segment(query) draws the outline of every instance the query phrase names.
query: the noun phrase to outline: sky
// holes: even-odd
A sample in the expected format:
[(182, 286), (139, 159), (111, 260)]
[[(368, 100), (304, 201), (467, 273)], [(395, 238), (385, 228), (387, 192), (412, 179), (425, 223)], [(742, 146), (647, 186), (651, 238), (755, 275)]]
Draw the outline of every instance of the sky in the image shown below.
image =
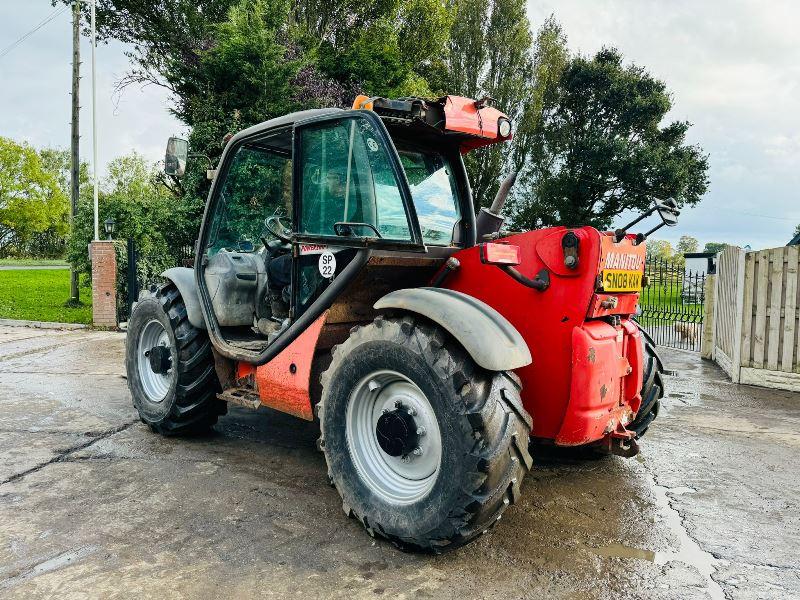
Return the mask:
[[(684, 210), (677, 227), (660, 230), (656, 236), (675, 243), (681, 235), (690, 235), (704, 242), (720, 241), (758, 249), (786, 244), (800, 220), (800, 35), (800, 3), (793, 0), (603, 0), (528, 0), (528, 13), (534, 29), (551, 13), (562, 23), (571, 51), (590, 55), (605, 45), (618, 47), (628, 61), (646, 67), (651, 74), (665, 81), (673, 96), (673, 108), (667, 120), (690, 120), (689, 142), (701, 145), (710, 156), (710, 190), (698, 206)], [(0, 135), (40, 146), (69, 146), (70, 97), (71, 15), (66, 10), (0, 59)], [(161, 88), (132, 86), (115, 95), (115, 85), (129, 67), (123, 44), (111, 43), (97, 46), (98, 87), (97, 100), (99, 162), (101, 174), (110, 160), (134, 149), (152, 161), (162, 159), (166, 139), (172, 134), (186, 134), (186, 128), (168, 113), (169, 97)], [(0, 0), (0, 52), (55, 11), (48, 0)], [(83, 77), (81, 91), (81, 157), (91, 163), (90, 47), (87, 39), (82, 40)]]

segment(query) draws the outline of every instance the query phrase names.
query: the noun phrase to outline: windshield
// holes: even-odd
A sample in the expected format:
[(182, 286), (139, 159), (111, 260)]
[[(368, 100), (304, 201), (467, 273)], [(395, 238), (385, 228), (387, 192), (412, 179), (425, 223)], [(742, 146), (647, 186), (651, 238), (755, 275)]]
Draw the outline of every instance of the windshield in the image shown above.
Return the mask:
[(457, 200), (456, 185), (452, 171), (444, 157), (437, 151), (399, 150), (401, 163), (405, 171), (417, 214), (424, 242), (429, 245), (451, 245), (454, 227), (460, 218)]

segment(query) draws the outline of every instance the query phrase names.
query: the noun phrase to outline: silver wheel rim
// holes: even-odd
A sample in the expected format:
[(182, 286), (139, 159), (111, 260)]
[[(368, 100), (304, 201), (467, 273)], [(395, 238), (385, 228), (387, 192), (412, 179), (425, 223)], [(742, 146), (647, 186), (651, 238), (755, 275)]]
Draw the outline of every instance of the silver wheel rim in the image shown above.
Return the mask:
[[(367, 375), (357, 384), (350, 396), (346, 413), (346, 438), (351, 457), (361, 478), (374, 493), (387, 502), (400, 505), (410, 504), (419, 500), (429, 493), (436, 481), (440, 468), (442, 451), (441, 434), (437, 418), (432, 406), (426, 396), (418, 386), (406, 376), (391, 370), (380, 370)], [(405, 456), (391, 456), (381, 448), (376, 433), (377, 424), (384, 411), (392, 411), (400, 406), (412, 413), (420, 435), (417, 446), (418, 452), (412, 452)]]
[(149, 400), (155, 403), (163, 402), (171, 386), (174, 371), (171, 367), (166, 373), (157, 373), (152, 370), (148, 355), (149, 351), (156, 346), (170, 347), (169, 335), (162, 324), (157, 320), (151, 320), (143, 328), (138, 340), (138, 370), (140, 382), (145, 393)]

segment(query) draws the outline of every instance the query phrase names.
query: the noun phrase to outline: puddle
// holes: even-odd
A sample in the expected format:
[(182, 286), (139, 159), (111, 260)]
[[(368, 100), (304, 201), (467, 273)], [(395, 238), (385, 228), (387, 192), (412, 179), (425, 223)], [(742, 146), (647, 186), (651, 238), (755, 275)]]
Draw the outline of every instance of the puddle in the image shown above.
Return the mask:
[(674, 496), (682, 495), (696, 492), (696, 489), (688, 486), (680, 486), (672, 488), (667, 488), (667, 493)]
[(588, 547), (587, 549), (597, 555), (605, 557), (640, 559), (660, 565), (664, 565), (675, 560), (695, 568), (705, 580), (707, 594), (714, 600), (725, 600), (726, 597), (722, 588), (712, 577), (717, 572), (717, 565), (723, 563), (701, 548), (684, 527), (680, 514), (670, 503), (670, 498), (696, 492), (697, 490), (689, 486), (682, 486), (671, 488), (657, 485), (654, 481), (653, 486), (658, 512), (662, 519), (662, 523), (674, 534), (678, 541), (677, 550), (673, 551), (659, 552), (628, 546), (617, 543), (599, 547)]
[(667, 488), (654, 483), (653, 490), (665, 525), (678, 537), (678, 550), (671, 552), (656, 552), (654, 559), (655, 564), (663, 565), (673, 561), (678, 561), (697, 569), (706, 581), (706, 589), (710, 597), (715, 600), (725, 600), (726, 597), (720, 585), (711, 576), (716, 573), (717, 560), (709, 553), (703, 550), (684, 528), (680, 513), (670, 505), (669, 494), (678, 495), (697, 491), (690, 487)]

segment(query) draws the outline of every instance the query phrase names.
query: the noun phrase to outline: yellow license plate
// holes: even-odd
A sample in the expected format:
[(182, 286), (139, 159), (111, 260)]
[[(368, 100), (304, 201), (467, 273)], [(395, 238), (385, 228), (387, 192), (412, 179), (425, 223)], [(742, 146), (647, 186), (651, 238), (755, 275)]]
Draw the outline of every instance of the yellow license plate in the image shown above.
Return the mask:
[(636, 292), (641, 290), (642, 286), (642, 273), (639, 271), (608, 269), (602, 271), (603, 292)]

